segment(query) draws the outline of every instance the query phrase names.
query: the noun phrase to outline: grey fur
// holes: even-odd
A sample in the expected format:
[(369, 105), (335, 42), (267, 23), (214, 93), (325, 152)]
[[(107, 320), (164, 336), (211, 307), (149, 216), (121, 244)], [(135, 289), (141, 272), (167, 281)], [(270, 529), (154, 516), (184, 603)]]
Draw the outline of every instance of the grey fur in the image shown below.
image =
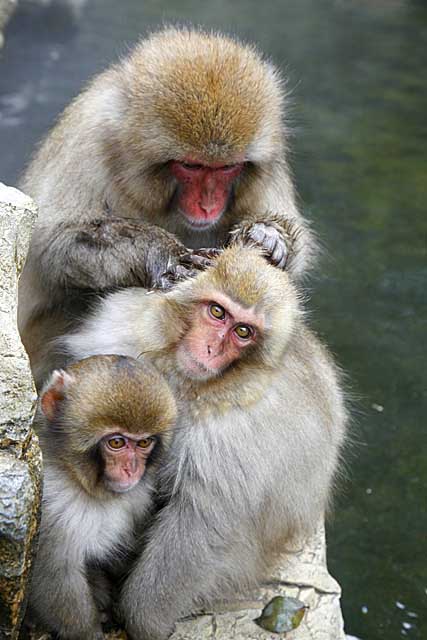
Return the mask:
[[(161, 325), (168, 299), (183, 299), (192, 286), (188, 281), (171, 293), (146, 295), (144, 291), (132, 289), (108, 296), (78, 332), (65, 338), (64, 343), (71, 357), (80, 358), (89, 354), (114, 352), (151, 359), (169, 379), (180, 402), (180, 414), (172, 445), (159, 472), (159, 487), (167, 503), (157, 516), (148, 537), (148, 543), (123, 589), (121, 605), (127, 628), (134, 640), (164, 640), (172, 631), (176, 620), (214, 601), (259, 583), (276, 557), (293, 537), (310, 533), (327, 508), (343, 442), (347, 417), (337, 370), (329, 354), (313, 333), (305, 327), (294, 290), (279, 270), (273, 269), (281, 278), (271, 295), (278, 296), (276, 305), (283, 299), (287, 315), (277, 319), (275, 346), (280, 354), (273, 369), (264, 363), (242, 364), (238, 377), (227, 369), (219, 380), (204, 384), (184, 379), (174, 367), (173, 356)], [(244, 271), (243, 252), (240, 259)]]
[[(136, 547), (136, 534), (152, 515), (156, 458), (154, 453), (140, 481), (127, 492), (110, 491), (103, 480), (104, 467), (96, 447), (105, 432), (122, 432), (155, 434), (160, 451), (170, 439), (176, 410), (174, 400), (168, 386), (152, 367), (144, 367), (141, 362), (111, 356), (84, 360), (67, 370), (54, 371), (42, 395), (35, 422), (43, 454), (44, 471), (42, 509), (38, 551), (35, 559), (30, 589), (27, 621), (34, 622), (46, 630), (55, 632), (61, 640), (98, 640), (103, 638), (101, 623), (112, 618), (113, 577), (123, 576)], [(51, 404), (48, 393), (56, 392)]]

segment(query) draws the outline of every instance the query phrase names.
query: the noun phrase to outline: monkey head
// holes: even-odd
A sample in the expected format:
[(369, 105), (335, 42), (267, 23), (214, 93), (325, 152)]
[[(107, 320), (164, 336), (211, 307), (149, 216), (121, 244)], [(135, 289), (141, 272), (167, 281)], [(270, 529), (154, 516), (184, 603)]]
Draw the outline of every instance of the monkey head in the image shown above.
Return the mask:
[(160, 330), (173, 345), (178, 370), (192, 380), (206, 380), (223, 375), (227, 370), (237, 367), (277, 367), (295, 325), (295, 320), (301, 312), (296, 291), (287, 274), (267, 263), (260, 249), (231, 246), (223, 251), (210, 267), (196, 277), (182, 282), (172, 291), (165, 295), (159, 324)]
[[(162, 213), (179, 218), (183, 224), (195, 232), (214, 226), (227, 211), (242, 181), (260, 165), (267, 165), (281, 156), (283, 131), (282, 114), (283, 91), (278, 72), (252, 48), (224, 36), (193, 30), (166, 29), (153, 35), (139, 45), (123, 66), (125, 72), (120, 80), (122, 90), (116, 101), (119, 105), (117, 127), (121, 138), (116, 139), (113, 131), (106, 142), (119, 188), (126, 190), (133, 201), (145, 204), (149, 216), (151, 210), (157, 224)], [(148, 202), (149, 195), (148, 182), (157, 186), (153, 200)]]
[(143, 477), (149, 463), (154, 461), (174, 423), (176, 413), (175, 402), (167, 383), (155, 369), (130, 358), (119, 356), (94, 356), (73, 364), (65, 370), (55, 370), (42, 392), (40, 400), (40, 410), (44, 426), (41, 430), (42, 449), (47, 456), (65, 469), (89, 494), (122, 493), (130, 490), (138, 484)]

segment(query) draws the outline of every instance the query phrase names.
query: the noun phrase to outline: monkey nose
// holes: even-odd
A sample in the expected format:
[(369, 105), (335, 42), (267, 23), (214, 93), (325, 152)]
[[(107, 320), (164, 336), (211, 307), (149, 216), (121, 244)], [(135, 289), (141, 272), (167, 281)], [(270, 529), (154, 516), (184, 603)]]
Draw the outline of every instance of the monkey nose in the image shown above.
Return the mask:
[(136, 472), (138, 468), (138, 464), (137, 460), (136, 455), (132, 457), (132, 458), (127, 466), (126, 471), (128, 474), (130, 476), (136, 473)]
[(217, 205), (214, 201), (210, 202), (208, 199), (207, 201), (203, 201), (200, 205), (200, 207), (207, 216), (210, 216), (216, 210), (217, 206)]

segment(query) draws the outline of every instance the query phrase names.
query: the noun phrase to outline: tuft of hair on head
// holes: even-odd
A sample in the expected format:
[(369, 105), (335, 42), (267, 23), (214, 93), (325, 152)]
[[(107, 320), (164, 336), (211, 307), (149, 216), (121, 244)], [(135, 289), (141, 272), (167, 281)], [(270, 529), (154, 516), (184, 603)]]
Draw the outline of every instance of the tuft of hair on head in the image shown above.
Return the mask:
[[(152, 365), (129, 357), (117, 355), (99, 355), (86, 358), (71, 365), (64, 371), (54, 371), (41, 398), (41, 408), (46, 417), (50, 420), (58, 418), (57, 430), (64, 436), (78, 430), (80, 435), (73, 445), (79, 450), (84, 450), (96, 443), (100, 432), (118, 425), (129, 433), (145, 431), (149, 433), (161, 433), (171, 429), (176, 418), (176, 404), (173, 394), (164, 378)], [(56, 414), (50, 409), (47, 415), (44, 408), (46, 394), (53, 393), (57, 402)]]
[(160, 451), (166, 442), (171, 440), (177, 412), (175, 400), (171, 390), (165, 379), (152, 365), (129, 357), (117, 355), (98, 355), (86, 358), (71, 365), (65, 369), (53, 372), (41, 395), (40, 410), (36, 417), (36, 427), (40, 436), (44, 459), (59, 465), (81, 484), (87, 493), (94, 495), (105, 490), (99, 480), (99, 467), (97, 446), (101, 438), (107, 433), (119, 430), (130, 434), (143, 432), (157, 437), (156, 452)]
[(154, 33), (140, 43), (124, 63), (127, 103), (127, 121), (132, 132), (138, 131), (138, 136), (133, 136), (132, 144), (144, 146), (148, 140), (156, 140), (156, 153), (160, 162), (169, 160), (171, 140), (174, 146), (174, 159), (193, 157), (206, 162), (230, 163), (230, 158), (257, 161), (271, 160), (271, 153), (278, 154), (282, 151), (284, 89), (278, 70), (253, 47), (228, 36), (196, 29), (170, 27)]

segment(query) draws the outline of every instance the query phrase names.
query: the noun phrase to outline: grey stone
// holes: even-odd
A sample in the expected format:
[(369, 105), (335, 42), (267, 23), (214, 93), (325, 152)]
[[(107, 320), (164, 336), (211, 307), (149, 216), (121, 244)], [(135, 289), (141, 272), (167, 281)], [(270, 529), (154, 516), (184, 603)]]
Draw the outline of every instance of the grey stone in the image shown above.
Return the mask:
[(0, 183), (0, 410), (0, 638), (17, 639), (25, 605), (26, 588), (38, 525), (41, 483), (41, 456), (37, 439), (32, 430), (31, 426), (36, 396), (26, 354), (19, 337), (16, 324), (17, 306), (17, 284), (26, 256), (31, 232), (36, 216), (36, 208), (33, 202), (21, 193)]
[(205, 614), (195, 618), (179, 622), (171, 640), (274, 640), (285, 636), (267, 632), (255, 625), (254, 619), (258, 617), (264, 607), (274, 596), (285, 595), (297, 598), (307, 604), (308, 608), (299, 627), (293, 631), (285, 634), (286, 640), (345, 640), (343, 621), (340, 606), (341, 591), (339, 585), (328, 573), (326, 563), (326, 545), (323, 525), (320, 525), (315, 535), (309, 540), (291, 550), (282, 557), (271, 577), (260, 589), (244, 598), (231, 602), (223, 602)]

